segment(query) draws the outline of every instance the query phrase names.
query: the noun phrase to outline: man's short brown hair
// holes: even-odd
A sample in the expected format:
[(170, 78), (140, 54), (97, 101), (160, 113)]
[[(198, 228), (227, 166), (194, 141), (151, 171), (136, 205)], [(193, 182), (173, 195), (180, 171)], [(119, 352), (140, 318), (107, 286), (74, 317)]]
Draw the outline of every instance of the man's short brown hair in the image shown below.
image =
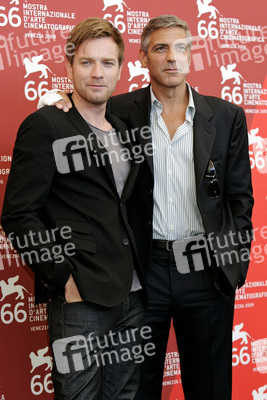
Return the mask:
[(72, 66), (76, 51), (82, 43), (86, 40), (95, 39), (100, 38), (111, 37), (118, 46), (119, 52), (118, 61), (120, 66), (122, 64), (124, 57), (124, 44), (122, 36), (118, 29), (113, 26), (109, 21), (96, 17), (91, 17), (77, 24), (70, 33), (67, 39), (66, 46), (66, 57)]

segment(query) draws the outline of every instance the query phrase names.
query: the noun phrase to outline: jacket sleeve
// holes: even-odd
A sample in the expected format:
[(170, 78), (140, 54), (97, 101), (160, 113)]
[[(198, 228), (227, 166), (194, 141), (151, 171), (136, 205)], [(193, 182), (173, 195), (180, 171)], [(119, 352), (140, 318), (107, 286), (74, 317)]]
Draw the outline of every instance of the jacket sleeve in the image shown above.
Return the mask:
[[(38, 280), (48, 289), (60, 291), (64, 288), (72, 269), (71, 264), (66, 258), (60, 263), (55, 259), (53, 250), (56, 242), (51, 240), (51, 236), (46, 224), (42, 217), (42, 210), (50, 191), (56, 169), (52, 147), (53, 141), (57, 139), (55, 129), (49, 118), (42, 113), (36, 112), (25, 119), (19, 129), (14, 149), (10, 174), (7, 184), (1, 221), (3, 227), (10, 241), (21, 257), (34, 271)], [(48, 236), (49, 234), (50, 240), (46, 240)]]
[(232, 132), (230, 140), (226, 174), (225, 190), (227, 202), (230, 206), (238, 237), (240, 251), (241, 267), (241, 271), (242, 275), (238, 285), (239, 288), (244, 284), (249, 264), (249, 252), (253, 235), (251, 218), (252, 214), (252, 210), (254, 202), (252, 194), (251, 172), (248, 148), (248, 135), (245, 115), (242, 108), (238, 107), (235, 120), (233, 122)]

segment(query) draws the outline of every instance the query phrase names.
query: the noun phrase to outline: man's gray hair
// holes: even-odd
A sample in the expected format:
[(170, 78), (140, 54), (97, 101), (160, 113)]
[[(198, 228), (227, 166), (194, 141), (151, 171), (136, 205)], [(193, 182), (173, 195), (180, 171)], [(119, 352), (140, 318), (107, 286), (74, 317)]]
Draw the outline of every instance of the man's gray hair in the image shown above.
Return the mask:
[(141, 35), (141, 48), (146, 54), (148, 48), (150, 35), (157, 29), (178, 27), (183, 29), (188, 41), (189, 51), (191, 51), (192, 41), (192, 36), (188, 24), (174, 15), (161, 15), (151, 19), (146, 26), (145, 26)]

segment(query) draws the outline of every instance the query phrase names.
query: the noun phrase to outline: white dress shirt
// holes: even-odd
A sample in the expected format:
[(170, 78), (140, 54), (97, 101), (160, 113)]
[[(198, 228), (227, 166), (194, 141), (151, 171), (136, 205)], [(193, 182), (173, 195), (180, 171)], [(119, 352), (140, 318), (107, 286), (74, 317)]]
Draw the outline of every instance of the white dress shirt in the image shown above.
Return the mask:
[(186, 113), (186, 118), (184, 123), (178, 127), (172, 139), (171, 139), (164, 121), (161, 115), (163, 110), (163, 106), (156, 98), (151, 88), (151, 120), (152, 142), (154, 151), (153, 155), (154, 173), (154, 201), (153, 224), (153, 238), (164, 240), (176, 240), (204, 233), (204, 229), (201, 216), (197, 206), (194, 165), (193, 140), (193, 121), (195, 113), (195, 108), (191, 88), (187, 83), (189, 94), (189, 101)]

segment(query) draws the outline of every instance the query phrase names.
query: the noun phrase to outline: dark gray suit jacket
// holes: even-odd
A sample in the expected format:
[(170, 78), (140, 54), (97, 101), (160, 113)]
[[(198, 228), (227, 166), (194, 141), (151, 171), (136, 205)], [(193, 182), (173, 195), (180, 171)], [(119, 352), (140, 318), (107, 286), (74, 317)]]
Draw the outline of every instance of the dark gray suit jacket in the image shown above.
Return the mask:
[[(4, 230), (9, 235), (14, 246), (36, 274), (36, 301), (44, 301), (49, 297), (62, 293), (71, 273), (83, 299), (106, 306), (118, 305), (128, 294), (131, 288), (133, 270), (134, 266), (143, 284), (143, 277), (137, 257), (135, 239), (127, 218), (126, 201), (130, 197), (138, 171), (139, 165), (132, 156), (130, 172), (121, 197), (118, 195), (111, 166), (105, 154), (106, 150), (101, 147), (96, 137), (74, 106), (69, 113), (64, 113), (55, 107), (45, 107), (28, 116), (20, 127), (15, 145), (11, 170), (7, 185), (1, 222)], [(56, 246), (65, 246), (67, 242), (75, 244), (75, 252), (69, 250), (61, 262), (55, 256)], [(126, 125), (116, 117), (108, 113), (106, 117), (115, 129), (125, 135)], [(37, 234), (42, 234), (42, 241), (53, 231), (57, 237), (55, 241), (51, 235), (49, 241), (41, 244)], [(71, 234), (62, 234), (61, 227), (71, 227)], [(125, 145), (131, 155), (132, 145), (125, 140)], [(26, 237), (28, 246), (23, 246)]]
[[(244, 112), (242, 108), (216, 97), (200, 95), (192, 88), (194, 102), (196, 109), (194, 120), (194, 158), (197, 202), (202, 218), (206, 234), (215, 240), (211, 241), (213, 249), (217, 252), (218, 263), (233, 287), (240, 286), (244, 283), (249, 263), (249, 253), (252, 237), (252, 228), (251, 217), (253, 204), (250, 163), (248, 152), (248, 139), (246, 122)], [(145, 154), (147, 163), (141, 163), (134, 191), (129, 201), (129, 217), (136, 236), (140, 258), (145, 271), (148, 267), (152, 236), (153, 188), (153, 157)], [(113, 113), (133, 128), (137, 128), (136, 133), (138, 134), (143, 126), (150, 126), (150, 113), (151, 107), (150, 86), (133, 92), (113, 97), (109, 100), (108, 107)], [(221, 193), (218, 199), (209, 198), (207, 188), (210, 178), (204, 176), (210, 160), (214, 162)], [(151, 141), (151, 136), (143, 137), (138, 138), (143, 147)], [(226, 249), (221, 247), (227, 240), (229, 245)]]

